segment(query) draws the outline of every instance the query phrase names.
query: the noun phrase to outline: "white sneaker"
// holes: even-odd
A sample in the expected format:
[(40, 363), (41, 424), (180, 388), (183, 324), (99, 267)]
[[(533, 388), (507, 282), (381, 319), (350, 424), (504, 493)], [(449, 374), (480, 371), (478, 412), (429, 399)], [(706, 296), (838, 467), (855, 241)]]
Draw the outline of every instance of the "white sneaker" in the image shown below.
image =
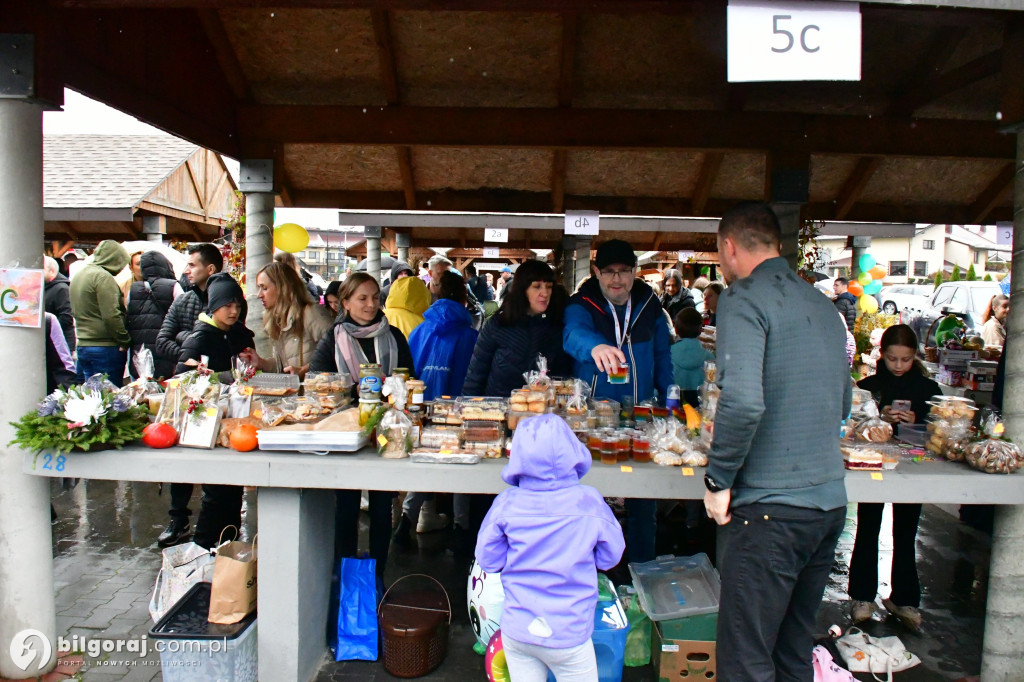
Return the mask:
[(436, 512), (435, 501), (429, 500), (422, 505), (417, 523), (416, 532), (420, 534), (428, 533), (443, 529), (448, 526), (448, 518), (446, 514)]
[(872, 616), (876, 608), (875, 602), (857, 600), (853, 600), (850, 607), (851, 619), (854, 624), (869, 620)]

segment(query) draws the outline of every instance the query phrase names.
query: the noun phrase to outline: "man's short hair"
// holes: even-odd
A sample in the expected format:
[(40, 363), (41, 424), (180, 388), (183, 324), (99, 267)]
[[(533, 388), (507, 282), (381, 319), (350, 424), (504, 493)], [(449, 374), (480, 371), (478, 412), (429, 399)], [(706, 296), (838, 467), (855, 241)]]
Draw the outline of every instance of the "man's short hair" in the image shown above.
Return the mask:
[(465, 274), (472, 277), (477, 275), (477, 270), (474, 265), (470, 264), (464, 268)]
[(428, 268), (432, 271), (439, 265), (444, 265), (448, 267), (453, 267), (453, 262), (441, 255), (435, 255), (428, 260)]
[(743, 202), (728, 210), (720, 220), (718, 235), (722, 238), (730, 238), (746, 251), (759, 251), (767, 249), (777, 251), (781, 250), (781, 230), (777, 216), (768, 204), (761, 202)]
[(59, 273), (59, 266), (56, 260), (52, 257), (48, 256), (44, 256), (44, 269), (47, 273), (54, 274)]
[(679, 311), (672, 322), (677, 334), (681, 338), (697, 338), (701, 333), (703, 326), (703, 317), (695, 308), (687, 307)]
[(840, 284), (844, 286), (847, 286), (849, 281), (847, 278), (839, 277), (838, 277), (834, 279), (834, 284)]
[(207, 266), (214, 265), (216, 272), (220, 272), (223, 267), (223, 257), (219, 248), (209, 242), (190, 245), (187, 250), (189, 255), (195, 254), (199, 254), (199, 258), (202, 263)]

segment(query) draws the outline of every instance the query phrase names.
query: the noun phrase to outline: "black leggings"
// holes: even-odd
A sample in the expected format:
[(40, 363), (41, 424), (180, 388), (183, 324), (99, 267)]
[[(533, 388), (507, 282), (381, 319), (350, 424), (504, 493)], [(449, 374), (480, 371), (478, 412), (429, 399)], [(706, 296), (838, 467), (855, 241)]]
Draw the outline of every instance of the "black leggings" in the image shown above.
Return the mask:
[[(920, 585), (916, 562), (916, 537), (922, 508), (922, 504), (893, 504), (893, 553), (890, 600), (899, 606), (920, 607)], [(848, 590), (851, 600), (874, 601), (878, 591), (878, 542), (884, 504), (878, 503), (859, 503), (857, 514), (857, 532), (850, 564), (849, 585)]]
[[(386, 566), (391, 538), (391, 521), (393, 492), (369, 491), (369, 514), (370, 518), (369, 539), (369, 556), (376, 560), (376, 574), (382, 578)], [(360, 498), (361, 490), (336, 490), (335, 537), (335, 560), (344, 557), (356, 557), (358, 549)]]

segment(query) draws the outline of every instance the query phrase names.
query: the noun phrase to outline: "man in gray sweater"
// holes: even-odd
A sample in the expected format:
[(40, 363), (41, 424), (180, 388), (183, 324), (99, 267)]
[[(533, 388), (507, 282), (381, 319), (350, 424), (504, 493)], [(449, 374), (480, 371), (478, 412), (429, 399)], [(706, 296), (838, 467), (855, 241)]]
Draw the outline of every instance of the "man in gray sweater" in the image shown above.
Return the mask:
[(720, 678), (726, 680), (811, 680), (812, 630), (846, 514), (845, 474), (838, 441), (840, 423), (850, 409), (851, 383), (845, 351), (845, 330), (830, 301), (797, 276), (780, 254), (780, 227), (774, 212), (764, 203), (744, 203), (728, 211), (719, 223), (718, 246), (721, 268), (729, 287), (722, 293), (717, 311), (717, 382), (721, 388), (707, 473), (705, 504), (708, 515), (718, 523), (718, 563), (722, 581), (717, 650)]

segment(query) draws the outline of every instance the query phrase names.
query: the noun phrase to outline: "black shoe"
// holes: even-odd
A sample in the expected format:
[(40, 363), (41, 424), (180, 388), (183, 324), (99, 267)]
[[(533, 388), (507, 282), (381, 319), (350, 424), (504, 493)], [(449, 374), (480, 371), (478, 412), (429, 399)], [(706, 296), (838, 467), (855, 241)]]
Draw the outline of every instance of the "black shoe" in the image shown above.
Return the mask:
[(185, 520), (172, 519), (167, 528), (158, 537), (157, 543), (159, 547), (165, 548), (179, 544), (187, 539), (191, 531), (189, 522)]
[(475, 551), (476, 537), (468, 530), (458, 525), (453, 525), (451, 534), (448, 545), (448, 551), (458, 558), (472, 557)]
[(414, 529), (414, 525), (412, 521), (407, 515), (403, 513), (398, 525), (393, 533), (392, 540), (397, 547), (404, 548), (410, 548), (413, 544), (413, 540), (411, 534)]

